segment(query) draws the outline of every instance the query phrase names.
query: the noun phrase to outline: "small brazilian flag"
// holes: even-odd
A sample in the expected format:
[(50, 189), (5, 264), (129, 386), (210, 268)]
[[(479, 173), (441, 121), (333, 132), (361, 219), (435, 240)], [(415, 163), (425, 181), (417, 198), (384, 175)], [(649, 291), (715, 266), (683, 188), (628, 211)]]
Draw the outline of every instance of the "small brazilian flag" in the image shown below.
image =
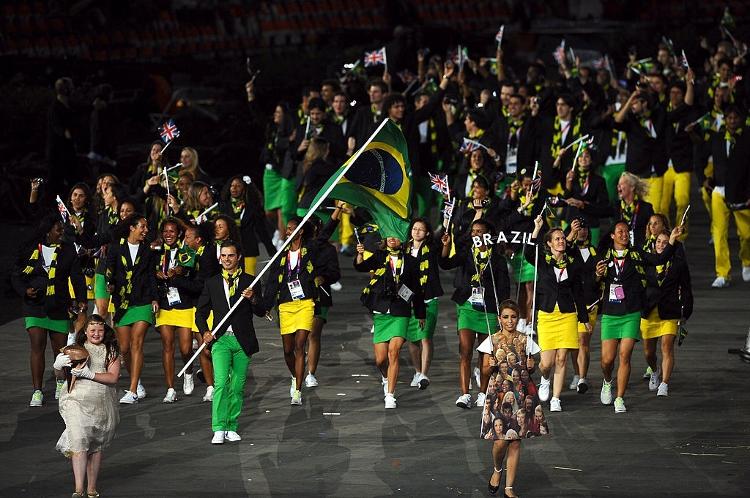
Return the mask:
[(406, 141), (400, 128), (389, 118), (386, 123), (378, 132), (353, 163), (354, 155), (336, 172), (322, 188), (312, 204), (313, 206), (347, 166), (351, 166), (330, 193), (329, 198), (340, 200), (365, 209), (369, 212), (378, 226), (383, 237), (397, 237), (403, 241), (407, 240), (411, 211), (411, 172)]

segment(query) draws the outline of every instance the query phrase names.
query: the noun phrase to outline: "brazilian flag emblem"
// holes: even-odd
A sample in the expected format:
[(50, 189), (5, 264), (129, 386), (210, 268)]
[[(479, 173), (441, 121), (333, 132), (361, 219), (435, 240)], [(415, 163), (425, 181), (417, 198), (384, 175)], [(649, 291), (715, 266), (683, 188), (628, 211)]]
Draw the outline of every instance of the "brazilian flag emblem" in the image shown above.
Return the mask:
[(397, 237), (403, 241), (407, 240), (411, 211), (411, 172), (406, 141), (399, 127), (388, 118), (386, 122), (359, 155), (355, 154), (340, 168), (322, 188), (312, 205), (316, 203), (339, 176), (341, 171), (347, 169), (328, 197), (346, 202), (369, 211), (378, 226), (383, 237)]

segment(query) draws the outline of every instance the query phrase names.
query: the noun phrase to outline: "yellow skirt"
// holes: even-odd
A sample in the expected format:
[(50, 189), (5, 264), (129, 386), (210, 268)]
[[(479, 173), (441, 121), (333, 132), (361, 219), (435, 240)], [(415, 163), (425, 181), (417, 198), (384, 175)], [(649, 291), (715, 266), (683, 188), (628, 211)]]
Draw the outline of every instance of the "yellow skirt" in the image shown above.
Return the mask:
[[(596, 322), (598, 314), (598, 305), (595, 305), (592, 309), (588, 314), (589, 319), (589, 323), (593, 332)], [(578, 323), (577, 328), (578, 326), (578, 333), (591, 333), (587, 332), (584, 324)]]
[(545, 312), (540, 310), (538, 313), (538, 327), (539, 345), (542, 351), (561, 349), (578, 349), (578, 323), (576, 313), (561, 313), (557, 305), (553, 312)]
[(657, 338), (666, 335), (677, 335), (678, 327), (678, 319), (661, 319), (658, 314), (658, 309), (655, 307), (646, 319), (641, 318), (640, 325), (640, 329), (641, 335), (644, 340)]
[(257, 257), (244, 257), (244, 273), (251, 275), (255, 275), (256, 268), (257, 264)]
[(311, 331), (312, 329), (314, 314), (314, 303), (312, 299), (304, 299), (280, 304), (278, 308), (281, 335), (284, 335), (296, 332), (298, 330), (304, 330)]
[(155, 327), (159, 327), (163, 325), (167, 325), (176, 327), (192, 329), (194, 322), (195, 308), (188, 309), (159, 310), (157, 314)]

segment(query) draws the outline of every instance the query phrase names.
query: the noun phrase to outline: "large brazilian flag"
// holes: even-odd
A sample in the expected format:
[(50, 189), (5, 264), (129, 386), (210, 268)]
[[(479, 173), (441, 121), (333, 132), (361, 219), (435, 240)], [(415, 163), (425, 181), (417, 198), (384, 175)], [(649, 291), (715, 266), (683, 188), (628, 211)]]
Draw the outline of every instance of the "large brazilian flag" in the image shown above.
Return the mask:
[(383, 237), (396, 237), (403, 241), (407, 240), (411, 214), (411, 170), (405, 137), (398, 126), (386, 117), (386, 122), (358, 156), (354, 154), (331, 178), (322, 188), (311, 205), (315, 205), (340, 175), (341, 171), (349, 168), (327, 197), (344, 201), (352, 205), (366, 209), (371, 214)]

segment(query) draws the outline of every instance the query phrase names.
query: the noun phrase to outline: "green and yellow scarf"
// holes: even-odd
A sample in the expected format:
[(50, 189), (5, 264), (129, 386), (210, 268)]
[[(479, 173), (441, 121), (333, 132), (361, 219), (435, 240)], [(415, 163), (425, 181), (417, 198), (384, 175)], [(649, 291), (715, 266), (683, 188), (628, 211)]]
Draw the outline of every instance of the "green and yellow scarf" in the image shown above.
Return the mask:
[(481, 275), (485, 270), (489, 263), (492, 253), (492, 247), (487, 247), (482, 257), (482, 251), (476, 247), (472, 247), (472, 257), (475, 267), (475, 271), (470, 280), (473, 286), (481, 286)]
[[(561, 120), (559, 116), (556, 116), (554, 122), (552, 141), (550, 148), (550, 153), (552, 158), (555, 159), (562, 147), (562, 142), (563, 140), (562, 135)], [(580, 135), (581, 123), (580, 115), (575, 117), (571, 117), (571, 122), (569, 126), (571, 127), (568, 132), (568, 137), (574, 138)]]
[(225, 269), (222, 269), (222, 278), (227, 282), (228, 290), (228, 294), (230, 298), (234, 296), (236, 292), (239, 278), (243, 271), (241, 268), (237, 268), (231, 272)]
[[(54, 249), (51, 259), (48, 274), (48, 282), (46, 288), (46, 296), (55, 296), (55, 287), (54, 282), (56, 274), (57, 259), (60, 245), (58, 244), (51, 244), (47, 246)], [(23, 274), (30, 275), (33, 271), (35, 266), (41, 255), (41, 243), (32, 253), (26, 266), (23, 270)]]
[(125, 285), (121, 287), (119, 291), (120, 303), (120, 309), (127, 310), (129, 307), (129, 297), (132, 292), (133, 284), (132, 280), (134, 268), (140, 263), (140, 255), (137, 255), (131, 266), (128, 263), (128, 259), (125, 255), (130, 252), (125, 238), (120, 238), (121, 262), (125, 271)]

